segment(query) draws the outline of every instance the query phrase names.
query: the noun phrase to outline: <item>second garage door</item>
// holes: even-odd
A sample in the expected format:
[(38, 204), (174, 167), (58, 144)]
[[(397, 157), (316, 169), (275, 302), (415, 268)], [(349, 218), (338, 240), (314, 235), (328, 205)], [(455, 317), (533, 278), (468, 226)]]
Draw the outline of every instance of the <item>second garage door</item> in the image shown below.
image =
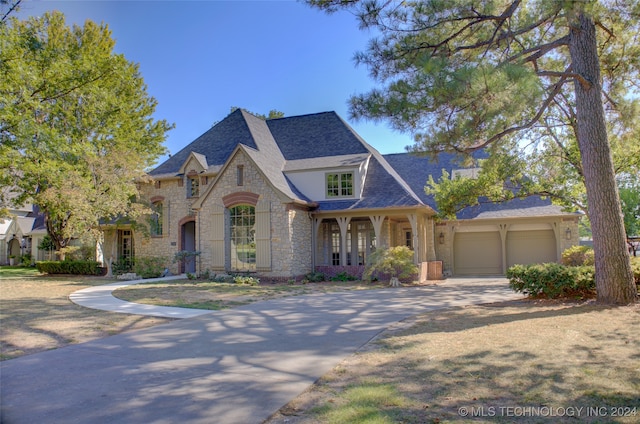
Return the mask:
[(503, 273), (502, 264), (502, 244), (499, 232), (495, 231), (488, 232), (460, 232), (455, 234), (454, 243), (454, 275), (499, 275)]
[(507, 267), (517, 264), (529, 264), (540, 263), (557, 262), (557, 252), (555, 236), (553, 230), (533, 230), (531, 231), (509, 231), (507, 234), (506, 244), (507, 260)]

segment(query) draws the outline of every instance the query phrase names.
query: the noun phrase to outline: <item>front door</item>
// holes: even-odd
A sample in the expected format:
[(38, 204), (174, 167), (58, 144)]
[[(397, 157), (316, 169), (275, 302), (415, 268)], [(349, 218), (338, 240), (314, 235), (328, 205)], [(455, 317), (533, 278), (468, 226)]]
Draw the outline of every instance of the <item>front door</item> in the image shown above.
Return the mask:
[[(181, 250), (185, 251), (196, 252), (195, 221), (189, 221), (182, 225)], [(189, 256), (181, 266), (181, 271), (187, 273), (196, 273), (196, 256)]]
[(131, 271), (133, 267), (134, 252), (133, 245), (133, 239), (131, 230), (118, 230), (118, 260), (127, 271)]

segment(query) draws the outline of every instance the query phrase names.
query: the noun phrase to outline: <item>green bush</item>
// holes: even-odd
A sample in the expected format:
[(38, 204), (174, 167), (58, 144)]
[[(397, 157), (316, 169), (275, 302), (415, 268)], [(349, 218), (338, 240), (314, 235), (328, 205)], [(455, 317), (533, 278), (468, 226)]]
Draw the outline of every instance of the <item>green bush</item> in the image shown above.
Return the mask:
[(20, 257), (20, 266), (25, 267), (27, 267), (31, 265), (32, 258), (31, 254), (22, 254)]
[(239, 276), (235, 276), (233, 280), (235, 284), (237, 284), (255, 286), (259, 284), (259, 279), (254, 277), (242, 275), (237, 275)]
[(305, 275), (305, 280), (308, 282), (321, 282), (325, 281), (326, 278), (324, 273), (320, 272), (312, 272)]
[(633, 272), (636, 285), (640, 285), (640, 257), (633, 257), (632, 255), (631, 260), (631, 267)]
[(350, 274), (345, 271), (342, 271), (331, 278), (331, 281), (338, 281), (342, 282), (351, 281), (355, 281), (359, 278)]
[(167, 259), (163, 257), (136, 257), (135, 259), (134, 272), (138, 275), (144, 279), (151, 278), (157, 278), (161, 276), (165, 268), (167, 263)]
[(545, 264), (523, 265), (514, 265), (507, 270), (507, 276), (511, 288), (515, 291), (534, 297), (558, 298), (567, 297), (579, 297), (590, 296), (595, 293), (595, 271), (593, 266), (566, 266), (555, 263), (547, 263)]
[(67, 260), (63, 261), (44, 261), (36, 262), (36, 267), (39, 272), (49, 274), (63, 274), (86, 275), (99, 275), (101, 271), (99, 267), (99, 263), (95, 261), (75, 260)]
[(133, 266), (134, 266), (132, 258), (121, 258), (112, 263), (112, 271), (114, 275), (119, 275), (134, 271), (133, 270)]
[(593, 248), (589, 246), (585, 246), (575, 245), (565, 250), (562, 254), (562, 264), (566, 266), (586, 266), (594, 265), (595, 260)]
[(363, 275), (363, 279), (370, 280), (375, 277), (379, 279), (386, 277), (395, 277), (402, 279), (411, 277), (418, 273), (418, 268), (414, 263), (414, 252), (406, 246), (397, 246), (387, 249), (379, 249), (372, 253), (367, 260), (367, 264)]

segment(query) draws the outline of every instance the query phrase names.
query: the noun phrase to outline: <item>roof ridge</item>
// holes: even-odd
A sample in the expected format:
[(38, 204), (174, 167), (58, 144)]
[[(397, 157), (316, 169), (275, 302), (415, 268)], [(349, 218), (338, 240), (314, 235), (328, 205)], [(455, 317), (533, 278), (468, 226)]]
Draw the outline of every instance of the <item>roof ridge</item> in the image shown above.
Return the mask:
[(285, 116), (277, 118), (267, 118), (266, 121), (273, 121), (290, 119), (295, 118), (307, 117), (326, 114), (335, 114), (336, 116), (340, 116), (334, 111), (333, 110), (329, 111), (319, 112), (299, 115)]

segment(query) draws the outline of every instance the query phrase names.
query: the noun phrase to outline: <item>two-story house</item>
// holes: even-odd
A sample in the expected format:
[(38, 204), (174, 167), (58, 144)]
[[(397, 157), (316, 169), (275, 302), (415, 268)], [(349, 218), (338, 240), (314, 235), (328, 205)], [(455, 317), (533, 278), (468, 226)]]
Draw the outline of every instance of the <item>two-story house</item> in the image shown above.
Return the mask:
[(141, 184), (142, 199), (155, 208), (147, 235), (126, 226), (115, 228), (106, 235), (118, 258), (126, 256), (160, 256), (172, 258), (177, 251), (201, 251), (195, 262), (173, 266), (172, 272), (254, 272), (262, 277), (283, 279), (296, 278), (315, 270), (331, 275), (339, 271), (359, 274), (373, 249), (405, 244), (414, 250), (416, 263), (440, 261), (447, 273), (455, 275), (503, 274), (510, 264), (557, 261), (563, 249), (578, 242), (577, 215), (564, 213), (547, 200), (536, 197), (467, 209), (455, 221), (435, 221), (435, 202), (423, 192), (428, 176), (439, 177), (443, 168), (454, 174), (458, 166), (453, 155), (441, 154), (437, 163), (408, 153), (382, 155), (363, 140), (349, 125), (333, 112), (264, 120), (238, 109), (149, 173), (154, 183)]

